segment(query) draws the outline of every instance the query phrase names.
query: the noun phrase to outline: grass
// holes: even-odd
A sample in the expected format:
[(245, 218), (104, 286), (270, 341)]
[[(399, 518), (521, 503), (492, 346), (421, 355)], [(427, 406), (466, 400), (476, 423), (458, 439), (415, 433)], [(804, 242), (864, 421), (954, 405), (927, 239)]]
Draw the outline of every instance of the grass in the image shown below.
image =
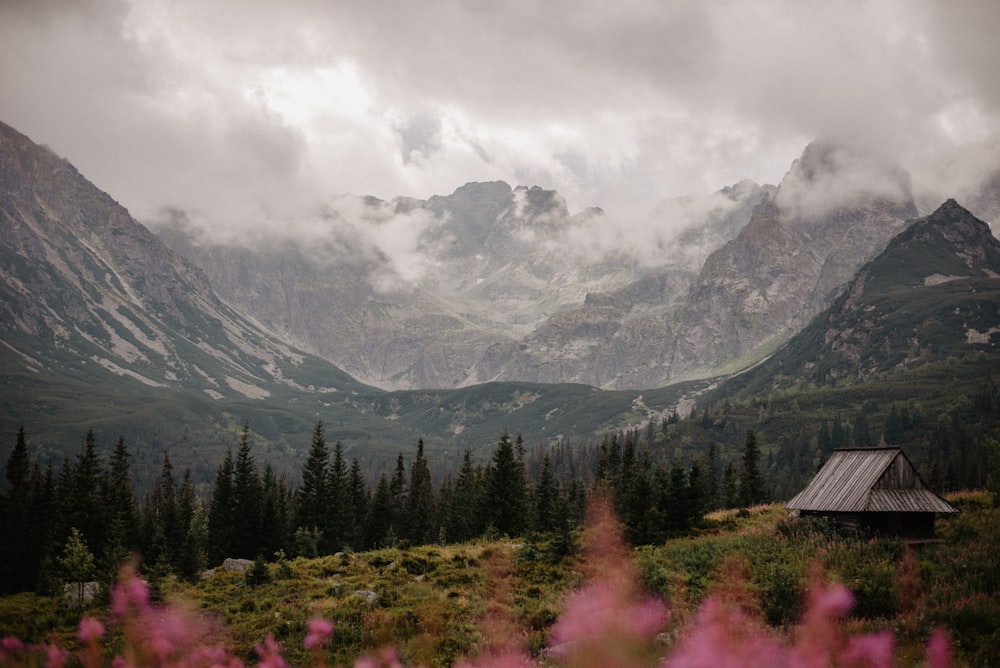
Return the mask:
[[(548, 645), (554, 624), (565, 611), (568, 598), (589, 577), (616, 577), (594, 569), (592, 552), (560, 555), (547, 540), (502, 540), (446, 545), (396, 548), (279, 562), (269, 565), (267, 581), (254, 585), (244, 573), (218, 572), (192, 584), (165, 579), (153, 588), (169, 600), (182, 601), (207, 616), (238, 658), (255, 662), (254, 646), (267, 636), (273, 636), (292, 665), (308, 665), (313, 655), (301, 645), (311, 619), (319, 617), (333, 621), (334, 629), (326, 654), (331, 665), (349, 665), (359, 656), (389, 645), (396, 648), (405, 665), (451, 665), (463, 657), (524, 651), (535, 657)], [(792, 520), (779, 504), (709, 513), (697, 534), (629, 552), (646, 591), (666, 601), (671, 614), (668, 632), (657, 637), (660, 655), (677, 650), (709, 597), (730, 597), (785, 637), (794, 635), (809, 588), (821, 571), (822, 579), (847, 585), (855, 602), (844, 628), (851, 633), (893, 632), (900, 665), (920, 665), (932, 630), (946, 628), (958, 659), (973, 665), (1000, 665), (1000, 512), (986, 492), (960, 492), (947, 498), (963, 512), (938, 520), (939, 542), (912, 549), (895, 540), (872, 540), (839, 534), (823, 522)], [(59, 600), (22, 594), (0, 599), (0, 637), (14, 634), (29, 642), (57, 642), (73, 650), (77, 611), (67, 610)], [(97, 605), (89, 614), (106, 619), (107, 609)]]

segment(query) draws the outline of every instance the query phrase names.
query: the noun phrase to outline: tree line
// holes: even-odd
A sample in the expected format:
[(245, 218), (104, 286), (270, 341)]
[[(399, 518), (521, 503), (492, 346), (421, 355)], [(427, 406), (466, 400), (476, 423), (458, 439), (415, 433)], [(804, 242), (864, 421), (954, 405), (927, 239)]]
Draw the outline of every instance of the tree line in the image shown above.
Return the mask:
[(607, 436), (586, 470), (570, 476), (560, 473), (565, 452), (526, 451), (523, 439), (502, 433), (487, 461), (476, 461), (468, 448), (457, 470), (431, 472), (421, 439), (410, 462), (400, 452), (392, 469), (366, 481), (358, 458), (348, 460), (340, 441), (328, 446), (322, 422), (316, 423), (298, 485), (290, 485), (286, 476), (256, 462), (250, 428), (244, 426), (235, 453), (229, 449), (207, 494), (198, 494), (189, 468), (177, 475), (167, 454), (152, 488), (139, 500), (133, 485), (128, 446), (121, 437), (105, 463), (99, 453), (93, 431), (88, 432), (79, 453), (58, 470), (32, 463), (23, 427), (6, 465), (8, 492), (0, 496), (0, 530), (7, 537), (0, 552), (0, 591), (60, 591), (62, 583), (94, 578), (109, 583), (130, 555), (139, 554), (143, 571), (154, 577), (169, 574), (191, 579), (230, 556), (268, 562), (290, 556), (314, 557), (347, 549), (362, 550), (405, 544), (461, 542), (481, 537), (549, 534), (568, 550), (572, 532), (579, 527), (589, 493), (609, 493), (633, 544), (653, 543), (689, 531), (713, 508), (761, 503), (768, 497), (758, 463), (760, 453), (753, 431), (748, 431), (741, 466), (722, 465), (715, 445), (687, 467), (655, 459), (648, 448), (639, 447), (638, 431)]

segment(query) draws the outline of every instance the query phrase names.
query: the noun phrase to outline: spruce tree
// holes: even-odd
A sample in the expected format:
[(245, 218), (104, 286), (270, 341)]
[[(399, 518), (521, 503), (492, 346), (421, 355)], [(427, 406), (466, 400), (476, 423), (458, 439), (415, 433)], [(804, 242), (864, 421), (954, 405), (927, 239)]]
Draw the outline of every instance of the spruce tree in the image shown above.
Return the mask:
[(555, 515), (558, 492), (552, 472), (550, 459), (547, 453), (543, 458), (542, 467), (534, 496), (534, 529), (539, 532), (546, 533), (553, 531), (556, 527), (556, 519)]
[(639, 453), (633, 466), (626, 494), (624, 517), (627, 539), (634, 545), (648, 544), (654, 542), (656, 533), (655, 526), (656, 514), (651, 506), (655, 504), (654, 488), (651, 473), (652, 464), (649, 452), (645, 450)]
[(484, 528), (480, 512), (481, 504), (482, 477), (472, 463), (471, 449), (466, 448), (463, 457), (463, 462), (453, 488), (451, 503), (447, 513), (446, 526), (446, 532), (451, 540), (460, 541), (467, 541), (480, 534)]
[(726, 508), (735, 508), (740, 504), (739, 497), (737, 476), (732, 462), (728, 461), (724, 470), (722, 485), (722, 490), (723, 506)]
[(392, 524), (393, 533), (397, 538), (405, 534), (407, 501), (406, 474), (405, 461), (402, 453), (398, 453), (395, 469), (389, 487), (393, 501)]
[(504, 432), (497, 444), (487, 475), (487, 520), (500, 535), (517, 536), (521, 534), (526, 526), (527, 512), (527, 503), (526, 484), (523, 467), (518, 461), (509, 433)]
[(754, 431), (748, 429), (742, 459), (742, 466), (739, 479), (739, 504), (744, 507), (748, 507), (762, 503), (764, 499), (763, 482), (759, 467), (760, 452), (758, 448)]
[(417, 544), (429, 542), (436, 537), (437, 527), (433, 527), (434, 511), (434, 492), (429, 468), (424, 455), (424, 446), (423, 439), (419, 438), (417, 446), (417, 454), (411, 466), (409, 489), (409, 495), (407, 501), (407, 525), (408, 531), (406, 535), (411, 541)]
[(175, 569), (180, 576), (192, 580), (205, 570), (206, 565), (207, 535), (207, 521), (202, 504), (195, 491), (190, 467), (185, 467), (178, 496), (179, 536), (178, 554), (175, 560)]
[(354, 520), (354, 512), (351, 499), (349, 473), (341, 442), (337, 441), (334, 446), (333, 454), (328, 479), (329, 500), (330, 504), (325, 545), (325, 549), (330, 552), (338, 551), (350, 545)]
[(32, 588), (40, 546), (40, 537), (32, 530), (39, 519), (33, 517), (34, 496), (31, 482), (31, 470), (25, 432), (23, 424), (18, 431), (15, 447), (8, 458), (5, 471), (9, 486), (7, 497), (0, 496), (0, 535), (5, 536), (0, 549), (0, 592), (14, 592), (25, 586)]
[(296, 492), (295, 507), (295, 527), (326, 529), (326, 519), (330, 504), (328, 489), (329, 454), (325, 441), (323, 422), (318, 421), (313, 432), (312, 440), (306, 462), (302, 472), (302, 483)]
[(277, 476), (271, 466), (267, 464), (261, 479), (262, 494), (261, 535), (259, 550), (269, 560), (278, 550), (287, 550), (290, 531), (288, 520), (289, 515), (287, 498), (288, 494), (285, 485), (284, 479)]
[(353, 511), (353, 523), (351, 529), (351, 545), (357, 549), (361, 549), (363, 540), (363, 526), (368, 514), (369, 498), (369, 492), (358, 459), (354, 458), (351, 465), (349, 477), (350, 498)]
[(685, 533), (690, 527), (691, 511), (690, 507), (689, 488), (687, 472), (679, 465), (674, 464), (670, 470), (667, 496), (669, 507), (669, 511), (667, 526), (668, 531), (675, 535)]
[(232, 451), (228, 450), (224, 460), (217, 470), (208, 515), (208, 528), (209, 542), (208, 556), (210, 564), (219, 564), (226, 558), (234, 556), (235, 522), (233, 481), (234, 465)]
[(107, 472), (104, 478), (101, 496), (106, 515), (112, 523), (117, 522), (124, 528), (124, 532), (118, 538), (125, 549), (131, 550), (137, 546), (138, 506), (132, 481), (131, 464), (131, 455), (123, 437), (119, 437), (114, 450), (109, 460)]
[(860, 411), (855, 418), (854, 432), (855, 444), (856, 447), (869, 447), (873, 445), (867, 418), (864, 412)]
[(263, 495), (260, 475), (252, 450), (252, 441), (248, 426), (244, 425), (233, 473), (233, 506), (235, 529), (233, 549), (238, 557), (250, 559), (258, 558), (261, 547), (261, 522), (263, 506)]
[(180, 555), (183, 538), (183, 528), (177, 502), (177, 489), (172, 464), (167, 453), (164, 453), (163, 465), (160, 476), (151, 491), (147, 494), (143, 508), (144, 557), (148, 563), (154, 564), (163, 572), (172, 572)]
[(689, 527), (697, 527), (701, 525), (708, 503), (708, 489), (707, 482), (704, 476), (700, 462), (696, 459), (692, 463), (688, 475), (688, 499)]
[(68, 515), (67, 519), (70, 525), (78, 529), (92, 548), (99, 553), (104, 546), (107, 523), (101, 497), (101, 486), (103, 471), (100, 455), (97, 451), (95, 434), (92, 429), (87, 432), (83, 448), (77, 456), (77, 461), (71, 475), (72, 479), (71, 496), (67, 499)]
[(711, 442), (708, 452), (706, 479), (707, 494), (706, 503), (706, 510), (711, 511), (718, 509), (721, 505), (720, 500), (720, 481), (718, 451), (718, 446), (715, 442)]
[(382, 471), (371, 500), (363, 530), (363, 542), (365, 548), (377, 548), (387, 546), (387, 540), (392, 530), (395, 503), (387, 476)]

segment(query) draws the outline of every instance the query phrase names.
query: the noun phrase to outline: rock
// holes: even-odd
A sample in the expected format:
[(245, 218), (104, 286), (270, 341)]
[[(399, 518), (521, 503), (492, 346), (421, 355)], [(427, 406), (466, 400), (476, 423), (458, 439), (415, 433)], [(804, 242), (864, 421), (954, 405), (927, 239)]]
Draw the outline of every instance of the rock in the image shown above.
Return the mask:
[(375, 603), (377, 599), (377, 595), (376, 592), (369, 590), (358, 590), (354, 591), (352, 595), (358, 597), (363, 598), (368, 605), (371, 605)]
[(254, 567), (254, 561), (246, 559), (240, 559), (228, 558), (223, 561), (221, 568), (227, 572), (245, 572)]

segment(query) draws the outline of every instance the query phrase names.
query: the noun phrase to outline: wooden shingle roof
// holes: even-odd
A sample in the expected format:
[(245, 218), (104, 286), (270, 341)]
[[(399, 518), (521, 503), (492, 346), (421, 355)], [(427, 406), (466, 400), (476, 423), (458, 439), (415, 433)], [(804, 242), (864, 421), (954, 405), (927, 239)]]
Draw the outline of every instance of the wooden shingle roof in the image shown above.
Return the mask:
[(837, 449), (808, 485), (785, 505), (790, 509), (826, 512), (925, 512), (948, 513), (959, 511), (927, 487), (900, 448)]

